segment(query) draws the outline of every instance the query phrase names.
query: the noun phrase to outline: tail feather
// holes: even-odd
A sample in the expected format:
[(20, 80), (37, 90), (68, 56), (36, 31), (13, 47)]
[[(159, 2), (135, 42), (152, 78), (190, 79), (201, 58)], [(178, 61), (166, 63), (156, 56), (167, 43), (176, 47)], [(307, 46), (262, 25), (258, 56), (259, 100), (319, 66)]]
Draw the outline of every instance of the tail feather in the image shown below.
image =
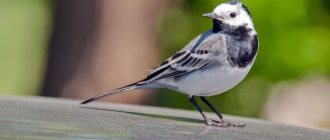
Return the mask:
[(111, 91), (104, 94), (102, 94), (98, 96), (91, 98), (82, 102), (81, 103), (81, 104), (85, 104), (101, 99), (107, 96), (115, 95), (116, 94), (127, 91), (137, 89), (138, 85), (137, 87), (137, 83), (133, 83), (135, 84), (131, 84), (117, 89)]

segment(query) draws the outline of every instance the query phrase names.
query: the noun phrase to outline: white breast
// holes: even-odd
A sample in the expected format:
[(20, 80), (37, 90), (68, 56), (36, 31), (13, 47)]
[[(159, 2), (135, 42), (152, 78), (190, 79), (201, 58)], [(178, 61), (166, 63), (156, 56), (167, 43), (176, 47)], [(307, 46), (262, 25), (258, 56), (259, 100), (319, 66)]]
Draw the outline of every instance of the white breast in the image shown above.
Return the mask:
[(167, 79), (166, 82), (168, 84), (172, 87), (176, 87), (178, 91), (182, 92), (189, 95), (204, 96), (210, 96), (223, 93), (224, 92), (229, 90), (234, 87), (244, 79), (248, 73), (251, 68), (252, 64), (244, 68), (231, 67), (229, 64), (227, 65), (216, 68), (202, 70), (196, 71), (183, 78), (178, 81), (170, 81), (175, 79)]

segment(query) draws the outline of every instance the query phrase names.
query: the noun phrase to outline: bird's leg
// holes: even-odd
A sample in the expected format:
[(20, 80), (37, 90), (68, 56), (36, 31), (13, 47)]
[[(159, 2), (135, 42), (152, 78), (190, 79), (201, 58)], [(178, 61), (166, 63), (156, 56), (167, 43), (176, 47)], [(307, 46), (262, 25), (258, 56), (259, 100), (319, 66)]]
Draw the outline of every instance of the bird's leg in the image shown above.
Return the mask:
[(203, 102), (209, 107), (210, 107), (212, 111), (216, 113), (218, 117), (222, 120), (223, 118), (222, 114), (216, 110), (208, 100), (204, 97), (200, 97)]
[(219, 121), (218, 126), (223, 127), (228, 127), (232, 126), (237, 127), (243, 127), (247, 125), (242, 123), (240, 124), (238, 124), (232, 123), (224, 119), (221, 113), (217, 111), (209, 101), (204, 97), (200, 97), (203, 102), (210, 108), (211, 108), (212, 111), (215, 112), (220, 119), (220, 123)]
[(193, 105), (200, 113), (203, 117), (205, 121), (206, 125), (216, 125), (220, 122), (218, 121), (216, 121), (208, 118), (204, 113), (200, 107), (197, 103), (194, 97), (196, 96), (193, 96), (195, 95), (191, 96), (190, 95), (189, 100)]

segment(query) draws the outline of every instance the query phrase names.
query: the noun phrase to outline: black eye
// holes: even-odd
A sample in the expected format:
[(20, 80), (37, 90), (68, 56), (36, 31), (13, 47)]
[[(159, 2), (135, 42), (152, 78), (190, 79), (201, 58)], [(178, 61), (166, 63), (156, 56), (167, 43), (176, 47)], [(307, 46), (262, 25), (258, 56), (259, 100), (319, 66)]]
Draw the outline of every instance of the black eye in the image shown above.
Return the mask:
[(234, 12), (232, 12), (231, 14), (230, 12), (230, 17), (233, 18), (234, 18), (238, 15)]

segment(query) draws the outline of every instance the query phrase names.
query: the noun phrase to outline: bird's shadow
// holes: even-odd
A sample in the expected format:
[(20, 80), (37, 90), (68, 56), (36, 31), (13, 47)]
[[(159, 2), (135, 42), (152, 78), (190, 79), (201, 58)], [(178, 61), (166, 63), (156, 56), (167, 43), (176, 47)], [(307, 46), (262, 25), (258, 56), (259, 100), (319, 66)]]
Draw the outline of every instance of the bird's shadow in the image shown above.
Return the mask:
[(82, 108), (91, 109), (95, 110), (110, 111), (124, 113), (135, 115), (139, 115), (140, 116), (156, 118), (163, 119), (172, 120), (188, 122), (195, 123), (204, 123), (204, 121), (202, 120), (190, 118), (181, 117), (168, 115), (163, 115), (148, 113), (144, 113), (129, 111), (116, 110), (112, 109), (108, 109), (92, 107), (84, 106), (79, 107)]

